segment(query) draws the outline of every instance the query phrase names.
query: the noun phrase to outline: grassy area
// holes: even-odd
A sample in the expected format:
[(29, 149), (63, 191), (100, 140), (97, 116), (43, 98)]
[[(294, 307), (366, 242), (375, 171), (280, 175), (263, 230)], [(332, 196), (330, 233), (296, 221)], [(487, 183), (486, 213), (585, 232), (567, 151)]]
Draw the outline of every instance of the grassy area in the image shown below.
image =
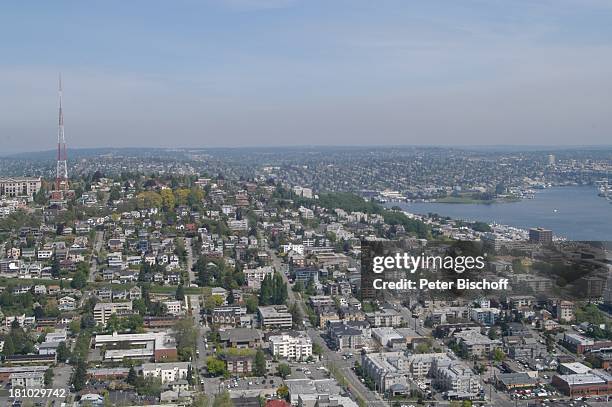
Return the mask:
[[(59, 285), (61, 280), (47, 279), (30, 279), (14, 278), (2, 277), (0, 280), (0, 284), (5, 285), (9, 284), (18, 285), (43, 285), (47, 286), (52, 285)], [(70, 280), (64, 279), (66, 288), (70, 286)]]

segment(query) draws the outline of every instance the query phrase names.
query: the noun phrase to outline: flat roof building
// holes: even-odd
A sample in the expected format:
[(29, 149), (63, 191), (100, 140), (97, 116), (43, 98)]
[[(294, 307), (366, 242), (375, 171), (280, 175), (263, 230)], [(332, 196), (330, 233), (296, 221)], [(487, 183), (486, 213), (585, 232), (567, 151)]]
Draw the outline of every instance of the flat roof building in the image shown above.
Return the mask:
[(169, 331), (162, 332), (158, 332), (134, 334), (120, 334), (114, 333), (111, 335), (96, 335), (94, 339), (94, 344), (95, 348), (107, 347), (104, 357), (105, 360), (120, 361), (125, 358), (144, 359), (148, 359), (152, 358), (156, 361), (161, 361), (166, 360), (171, 361), (176, 360), (177, 356), (176, 341)]
[(259, 307), (258, 311), (262, 328), (292, 328), (292, 316), (288, 309), (285, 305), (275, 305), (273, 306), (269, 306)]

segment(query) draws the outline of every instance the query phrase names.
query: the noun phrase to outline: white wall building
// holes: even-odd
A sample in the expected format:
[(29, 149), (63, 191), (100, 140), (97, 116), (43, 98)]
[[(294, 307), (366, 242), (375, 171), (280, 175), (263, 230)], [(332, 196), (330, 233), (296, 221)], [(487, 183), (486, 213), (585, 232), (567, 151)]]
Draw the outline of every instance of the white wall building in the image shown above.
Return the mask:
[(190, 363), (188, 362), (175, 362), (171, 363), (146, 363), (142, 365), (142, 372), (144, 377), (152, 377), (161, 378), (162, 384), (174, 382), (178, 380), (187, 378), (187, 373)]
[(277, 335), (273, 336), (270, 336), (269, 340), (271, 344), (271, 348), (273, 356), (279, 356), (286, 359), (299, 360), (304, 360), (312, 356), (312, 342), (309, 337), (303, 336), (294, 337), (289, 335)]

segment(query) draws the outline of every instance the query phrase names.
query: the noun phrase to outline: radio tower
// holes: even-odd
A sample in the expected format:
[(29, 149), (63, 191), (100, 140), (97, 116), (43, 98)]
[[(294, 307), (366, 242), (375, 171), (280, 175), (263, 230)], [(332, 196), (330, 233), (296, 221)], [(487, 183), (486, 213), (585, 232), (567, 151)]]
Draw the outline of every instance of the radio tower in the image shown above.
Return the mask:
[(64, 133), (64, 125), (62, 105), (62, 86), (61, 73), (59, 79), (59, 113), (57, 147), (56, 185), (56, 190), (59, 191), (66, 192), (68, 188), (67, 157), (65, 136)]

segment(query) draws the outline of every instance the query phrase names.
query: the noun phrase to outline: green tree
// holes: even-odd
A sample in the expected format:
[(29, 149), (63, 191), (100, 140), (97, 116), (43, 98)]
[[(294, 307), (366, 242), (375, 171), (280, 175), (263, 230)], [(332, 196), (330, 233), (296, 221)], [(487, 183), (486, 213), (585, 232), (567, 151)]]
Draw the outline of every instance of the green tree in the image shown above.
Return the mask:
[(284, 363), (280, 363), (277, 367), (277, 375), (285, 379), (291, 374), (291, 369), (289, 365)]
[(173, 193), (171, 189), (165, 189), (160, 192), (160, 193), (162, 200), (162, 205), (164, 209), (164, 210), (169, 211), (173, 210), (175, 206), (176, 201)]
[(259, 295), (259, 304), (266, 306), (272, 304), (273, 292), (273, 286), (272, 279), (268, 274), (264, 279), (261, 284)]
[(190, 385), (194, 385), (195, 383), (192, 366), (190, 363), (188, 366), (186, 379)]
[(174, 327), (173, 333), (177, 344), (177, 351), (181, 360), (186, 361), (192, 359), (197, 341), (197, 332), (194, 326), (193, 318), (185, 317), (177, 321)]
[(120, 332), (122, 329), (122, 324), (119, 318), (116, 314), (112, 314), (109, 318), (106, 325), (106, 330), (109, 332)]
[(213, 403), (213, 407), (233, 407), (234, 405), (228, 392), (226, 391), (222, 393), (217, 395), (216, 395)]
[(282, 384), (277, 390), (277, 395), (282, 399), (289, 400), (289, 389), (286, 385)]
[(259, 305), (259, 302), (257, 296), (253, 295), (251, 295), (246, 298), (245, 303), (247, 310), (248, 313), (253, 313), (257, 312), (257, 309)]
[(260, 349), (258, 349), (256, 353), (254, 361), (253, 374), (260, 377), (266, 375), (267, 371), (266, 366), (266, 362), (264, 352)]
[(9, 333), (9, 335), (5, 337), (5, 341), (3, 350), (2, 352), (4, 356), (10, 356), (14, 354), (16, 350), (16, 348), (11, 335)]
[(127, 377), (126, 382), (131, 385), (135, 385), (137, 378), (137, 374), (133, 366), (131, 366)]
[(210, 376), (215, 377), (222, 376), (226, 374), (227, 370), (224, 362), (216, 357), (212, 356), (207, 358), (206, 364), (207, 370)]
[(180, 301), (184, 300), (185, 295), (185, 291), (182, 283), (178, 285), (175, 296), (176, 300), (178, 300)]
[(45, 386), (49, 387), (52, 385), (54, 376), (53, 369), (51, 368), (49, 368), (45, 371), (44, 376), (44, 382)]
[(82, 360), (78, 362), (72, 378), (72, 384), (76, 392), (81, 391), (85, 387), (86, 381), (86, 363)]
[(496, 348), (493, 353), (493, 359), (497, 362), (502, 362), (505, 358), (506, 356), (504, 352), (500, 348)]
[(142, 395), (148, 396), (159, 397), (161, 390), (162, 386), (161, 379), (151, 376), (144, 378), (144, 380), (138, 380), (136, 388), (138, 393)]
[(316, 295), (316, 290), (313, 278), (310, 278), (306, 286), (305, 290), (306, 294), (311, 295)]
[(77, 289), (81, 289), (86, 286), (87, 282), (87, 277), (84, 273), (79, 271), (75, 275), (72, 280), (70, 284), (72, 288)]
[(210, 403), (210, 401), (207, 395), (203, 394), (197, 394), (195, 398), (191, 405), (191, 407), (209, 407)]
[(415, 346), (415, 353), (422, 354), (429, 352), (431, 347), (429, 343), (427, 342), (422, 342)]
[(64, 362), (69, 359), (70, 359), (70, 351), (65, 342), (63, 341), (61, 342), (60, 342), (56, 350), (57, 357), (59, 362)]
[(51, 268), (51, 274), (53, 278), (58, 278), (60, 277), (61, 269), (59, 259), (56, 257), (54, 257)]
[(79, 334), (81, 328), (80, 321), (81, 320), (75, 319), (74, 319), (70, 322), (69, 327), (70, 331), (74, 334)]

